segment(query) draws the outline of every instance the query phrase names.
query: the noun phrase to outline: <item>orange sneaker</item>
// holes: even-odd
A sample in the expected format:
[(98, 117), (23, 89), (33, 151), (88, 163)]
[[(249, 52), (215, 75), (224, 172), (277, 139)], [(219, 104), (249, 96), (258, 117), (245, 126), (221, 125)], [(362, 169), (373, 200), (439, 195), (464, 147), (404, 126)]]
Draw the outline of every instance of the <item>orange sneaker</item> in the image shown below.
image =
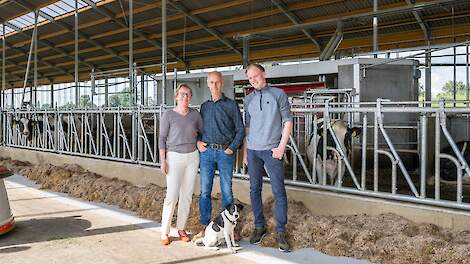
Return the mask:
[(191, 240), (189, 236), (185, 231), (186, 230), (178, 230), (178, 234), (181, 241), (186, 242), (192, 241)]
[(168, 236), (166, 238), (162, 238), (160, 241), (160, 244), (166, 246), (170, 244), (170, 240)]

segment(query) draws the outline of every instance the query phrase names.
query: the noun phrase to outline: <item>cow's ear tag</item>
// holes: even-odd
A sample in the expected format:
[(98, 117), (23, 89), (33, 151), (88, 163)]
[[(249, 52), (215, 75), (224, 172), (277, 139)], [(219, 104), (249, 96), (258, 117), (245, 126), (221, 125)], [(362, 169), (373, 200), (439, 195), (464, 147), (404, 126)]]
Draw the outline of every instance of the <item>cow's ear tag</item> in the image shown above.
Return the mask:
[(352, 137), (356, 137), (357, 136), (357, 132), (354, 130), (353, 130), (351, 135)]

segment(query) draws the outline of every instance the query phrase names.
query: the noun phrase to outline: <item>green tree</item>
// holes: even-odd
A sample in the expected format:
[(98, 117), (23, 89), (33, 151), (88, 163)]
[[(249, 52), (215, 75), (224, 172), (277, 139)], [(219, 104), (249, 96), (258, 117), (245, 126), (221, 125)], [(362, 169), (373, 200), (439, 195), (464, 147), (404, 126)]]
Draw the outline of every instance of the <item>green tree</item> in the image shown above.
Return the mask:
[[(454, 99), (453, 86), (453, 81), (449, 80), (443, 85), (442, 90), (442, 91), (434, 96), (433, 95), (433, 100), (438, 101), (436, 100), (445, 99)], [(455, 98), (458, 100), (464, 100), (466, 97), (466, 85), (461, 81), (457, 81), (455, 85), (456, 90), (456, 94)]]
[(126, 87), (118, 93), (110, 96), (108, 101), (110, 107), (116, 107), (118, 106), (127, 107), (131, 105), (130, 98), (130, 89), (127, 87)]
[(41, 105), (41, 109), (47, 109), (51, 108), (51, 104), (46, 103)]
[(80, 95), (79, 106), (82, 108), (91, 108), (96, 106), (93, 104), (89, 95), (82, 95), (81, 97)]
[[(443, 85), (442, 89), (443, 93), (446, 93), (453, 94), (453, 81), (449, 80)], [(466, 86), (464, 82), (460, 81), (457, 81), (455, 85), (456, 91), (456, 93), (460, 93), (465, 91)]]
[(72, 102), (68, 102), (62, 106), (58, 107), (60, 109), (68, 109), (75, 108), (75, 104)]

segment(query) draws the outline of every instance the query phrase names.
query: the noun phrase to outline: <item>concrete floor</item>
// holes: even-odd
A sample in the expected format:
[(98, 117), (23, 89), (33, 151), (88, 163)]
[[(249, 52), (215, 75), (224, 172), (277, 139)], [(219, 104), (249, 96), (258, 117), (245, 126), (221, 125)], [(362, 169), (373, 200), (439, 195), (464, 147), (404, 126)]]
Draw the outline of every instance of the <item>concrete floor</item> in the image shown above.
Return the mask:
[(310, 249), (299, 250), (287, 254), (279, 252), (275, 249), (249, 245), (246, 240), (241, 242), (243, 249), (237, 254), (233, 255), (223, 250), (215, 251), (204, 250), (191, 244), (178, 241), (173, 242), (170, 246), (160, 246), (159, 241), (159, 223), (137, 217), (130, 212), (106, 205), (87, 202), (69, 197), (63, 194), (49, 192), (41, 190), (35, 185), (21, 176), (16, 175), (5, 180), (11, 207), (17, 223), (15, 230), (8, 234), (0, 237), (0, 255), (1, 263), (33, 263), (37, 264), (44, 263), (172, 263), (271, 263), (367, 263), (369, 262), (340, 257), (331, 257)]

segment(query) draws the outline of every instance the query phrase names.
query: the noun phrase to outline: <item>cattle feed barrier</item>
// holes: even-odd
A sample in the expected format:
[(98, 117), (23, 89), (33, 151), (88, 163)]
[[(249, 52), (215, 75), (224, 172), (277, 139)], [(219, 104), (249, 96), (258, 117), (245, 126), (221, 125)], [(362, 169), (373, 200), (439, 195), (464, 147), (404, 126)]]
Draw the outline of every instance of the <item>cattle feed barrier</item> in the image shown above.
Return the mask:
[[(380, 99), (375, 102), (327, 102), (292, 105), (292, 111), (295, 125), (286, 153), (286, 165), (288, 169), (286, 176), (286, 184), (329, 191), (465, 210), (470, 212), (470, 186), (465, 184), (470, 174), (467, 157), (459, 148), (452, 131), (448, 128), (450, 119), (461, 118), (467, 119), (470, 115), (470, 108), (464, 106), (468, 101), (410, 102), (391, 102)], [(35, 150), (139, 164), (159, 167), (158, 140), (158, 127), (161, 114), (171, 107), (163, 106), (151, 107), (108, 108), (67, 110), (61, 109), (36, 110), (32, 109), (5, 109), (0, 112), (2, 123), (1, 131), (2, 146)], [(363, 128), (359, 136), (350, 138), (351, 145), (344, 144), (345, 139), (335, 133), (333, 119), (341, 116), (349, 127)], [(442, 171), (446, 169), (441, 167), (441, 160), (449, 160), (457, 167), (454, 183), (441, 178)], [(327, 181), (327, 166), (323, 166), (321, 171), (317, 171), (318, 162), (326, 164), (329, 152), (337, 169), (335, 183)], [(234, 172), (235, 178), (248, 179), (246, 168), (242, 161), (242, 152), (238, 150)], [(14, 121), (23, 118), (32, 121), (30, 140), (23, 133), (20, 123)], [(396, 124), (388, 120), (396, 114), (406, 114), (412, 117), (409, 123)], [(322, 140), (322, 156), (316, 143), (308, 149), (309, 142), (316, 142), (323, 136), (327, 136), (332, 134), (332, 141)], [(394, 133), (407, 130), (412, 137), (404, 139)], [(408, 160), (411, 155), (419, 165), (411, 169)], [(441, 146), (447, 143), (452, 151), (441, 154)], [(307, 149), (312, 151), (313, 160), (308, 160)], [(326, 125), (317, 127), (322, 121)], [(470, 141), (467, 134), (466, 141)]]

